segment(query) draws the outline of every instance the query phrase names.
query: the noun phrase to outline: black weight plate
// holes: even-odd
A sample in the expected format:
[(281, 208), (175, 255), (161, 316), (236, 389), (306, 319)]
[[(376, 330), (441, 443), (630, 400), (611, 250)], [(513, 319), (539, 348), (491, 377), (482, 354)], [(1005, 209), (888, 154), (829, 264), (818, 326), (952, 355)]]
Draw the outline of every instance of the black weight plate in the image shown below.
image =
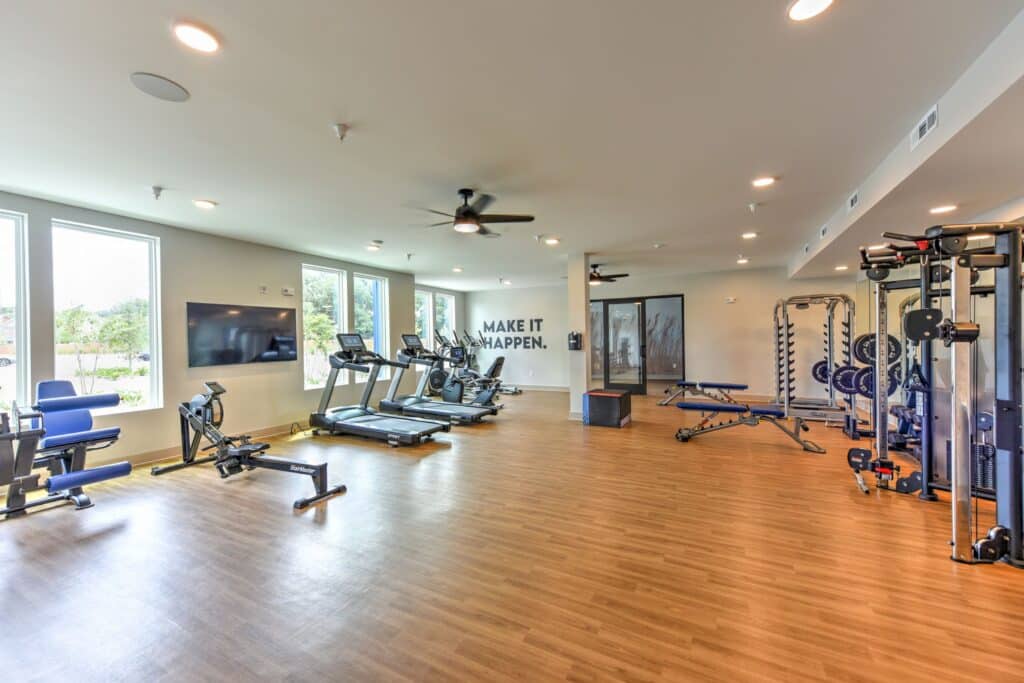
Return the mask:
[[(874, 334), (864, 334), (857, 337), (854, 342), (853, 353), (854, 357), (862, 363), (872, 365), (874, 364), (876, 355), (876, 339)], [(901, 345), (898, 339), (890, 334), (888, 337), (888, 342), (887, 365), (894, 363), (899, 359), (902, 349)]]
[[(854, 384), (858, 394), (870, 399), (874, 398), (874, 390), (875, 386), (874, 377), (874, 367), (869, 366), (858, 369), (854, 377)], [(898, 387), (898, 383), (889, 375), (887, 385), (887, 395), (890, 396), (894, 394)]]
[(812, 375), (815, 380), (823, 384), (828, 384), (829, 380), (829, 374), (828, 361), (823, 359), (815, 363), (812, 367)]
[(853, 366), (840, 366), (833, 371), (831, 379), (833, 387), (840, 393), (850, 395), (857, 393), (853, 379), (858, 369)]

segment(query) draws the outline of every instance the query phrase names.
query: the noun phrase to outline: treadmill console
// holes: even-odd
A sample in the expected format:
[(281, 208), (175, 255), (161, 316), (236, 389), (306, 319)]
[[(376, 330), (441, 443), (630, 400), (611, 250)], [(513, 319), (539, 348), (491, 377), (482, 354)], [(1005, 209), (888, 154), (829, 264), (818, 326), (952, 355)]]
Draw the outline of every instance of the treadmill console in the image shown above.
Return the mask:
[(340, 345), (343, 352), (350, 353), (365, 353), (367, 350), (364, 341), (359, 333), (349, 334), (339, 333), (336, 337)]
[(407, 350), (420, 351), (425, 349), (419, 336), (415, 334), (401, 334), (402, 342)]

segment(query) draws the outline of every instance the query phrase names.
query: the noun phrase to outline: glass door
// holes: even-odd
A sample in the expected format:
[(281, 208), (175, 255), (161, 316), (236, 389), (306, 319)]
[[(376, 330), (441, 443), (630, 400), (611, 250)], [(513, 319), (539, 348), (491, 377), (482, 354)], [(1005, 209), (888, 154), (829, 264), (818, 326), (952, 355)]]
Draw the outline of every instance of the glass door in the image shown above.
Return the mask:
[(605, 342), (604, 347), (604, 376), (606, 388), (625, 390), (635, 394), (646, 394), (646, 347), (644, 323), (644, 303), (642, 299), (604, 301)]

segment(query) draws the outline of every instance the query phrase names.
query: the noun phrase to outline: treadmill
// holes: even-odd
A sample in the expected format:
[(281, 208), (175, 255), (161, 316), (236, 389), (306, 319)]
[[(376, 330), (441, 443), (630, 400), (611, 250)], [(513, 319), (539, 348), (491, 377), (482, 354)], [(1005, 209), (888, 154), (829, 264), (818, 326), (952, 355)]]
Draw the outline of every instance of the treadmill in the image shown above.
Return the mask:
[[(450, 431), (450, 423), (404, 416), (379, 414), (368, 405), (382, 367), (386, 365), (403, 370), (409, 365), (391, 361), (376, 353), (368, 351), (360, 334), (336, 334), (341, 350), (331, 355), (329, 359), (331, 367), (317, 412), (310, 415), (310, 423), (315, 436), (324, 431), (332, 435), (349, 434), (382, 440), (392, 447), (420, 444), (432, 440), (434, 432)], [(329, 408), (338, 373), (342, 368), (368, 374), (368, 379), (359, 405)]]
[(431, 400), (424, 396), (430, 372), (423, 371), (414, 394), (395, 396), (407, 366), (412, 363), (431, 367), (439, 360), (439, 356), (427, 350), (417, 334), (402, 334), (402, 341), (405, 347), (398, 355), (399, 366), (393, 376), (386, 397), (380, 401), (380, 410), (411, 416), (446, 420), (453, 424), (466, 424), (479, 423), (488, 415), (497, 415), (498, 406), (475, 405)]

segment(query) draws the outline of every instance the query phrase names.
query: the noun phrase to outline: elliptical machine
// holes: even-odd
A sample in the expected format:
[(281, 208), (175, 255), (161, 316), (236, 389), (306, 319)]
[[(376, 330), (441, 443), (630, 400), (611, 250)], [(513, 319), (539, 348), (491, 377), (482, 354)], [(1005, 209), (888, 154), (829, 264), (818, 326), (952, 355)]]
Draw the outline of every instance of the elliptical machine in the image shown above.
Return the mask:
[[(477, 360), (477, 354), (479, 349), (483, 348), (484, 344), (482, 331), (478, 331), (477, 337), (473, 337), (468, 331), (464, 329), (464, 336), (461, 343), (466, 348), (467, 360), (465, 373), (472, 373), (477, 377), (488, 377), (493, 374), (494, 364), (488, 371), (481, 374)], [(499, 393), (505, 395), (518, 395), (523, 392), (519, 387), (501, 382), (499, 386)], [(503, 368), (504, 357), (502, 357), (502, 365), (499, 369)], [(495, 374), (493, 378), (498, 377)]]
[[(303, 474), (311, 477), (316, 491), (313, 496), (296, 500), (293, 505), (294, 509), (300, 510), (347, 490), (345, 485), (328, 486), (328, 463), (313, 464), (265, 455), (271, 444), (251, 441), (250, 435), (228, 436), (219, 431), (225, 414), (220, 396), (227, 392), (217, 381), (204, 382), (206, 393), (198, 394), (189, 401), (179, 404), (182, 456), (181, 462), (166, 466), (152, 468), (151, 474), (155, 476), (201, 464), (213, 463), (223, 479), (247, 470), (265, 468), (283, 472)], [(216, 449), (214, 455), (197, 458), (203, 438), (211, 444), (202, 450)]]
[[(499, 378), (505, 357), (499, 357), (489, 371), (493, 376), (481, 375), (468, 370), (466, 348), (460, 344), (452, 342), (435, 330), (435, 339), (439, 348), (435, 352), (437, 359), (429, 371), (428, 380), (429, 391), (435, 395), (439, 395), (444, 402), (457, 403), (465, 402), (473, 405), (502, 408), (501, 404), (495, 403), (494, 398), (500, 391), (501, 383)], [(446, 362), (449, 367), (447, 371), (443, 368)]]

